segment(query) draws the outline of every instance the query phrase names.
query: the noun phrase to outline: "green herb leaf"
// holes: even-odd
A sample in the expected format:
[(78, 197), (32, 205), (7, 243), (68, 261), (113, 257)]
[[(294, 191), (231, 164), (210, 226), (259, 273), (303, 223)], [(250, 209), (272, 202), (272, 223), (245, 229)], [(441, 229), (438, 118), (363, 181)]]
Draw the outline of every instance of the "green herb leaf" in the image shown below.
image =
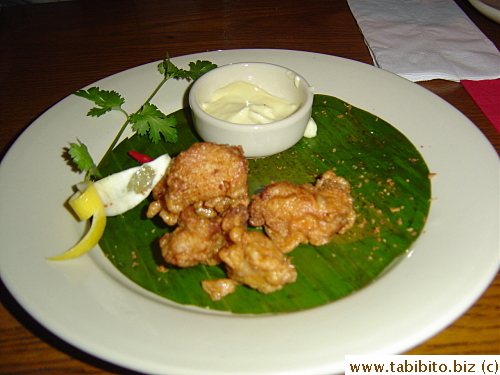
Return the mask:
[(159, 63), (158, 67), (158, 71), (162, 74), (169, 78), (175, 74), (179, 69), (172, 63), (171, 62), (169, 58), (167, 57), (166, 59)]
[(217, 65), (209, 61), (205, 61), (197, 60), (194, 64), (194, 62), (189, 63), (190, 70), (186, 72), (187, 77), (192, 79), (195, 80), (207, 72), (217, 67)]
[(167, 79), (169, 78), (188, 79), (195, 80), (207, 72), (217, 67), (217, 65), (209, 61), (203, 60), (205, 61), (198, 60), (195, 62), (190, 62), (189, 65), (190, 69), (188, 70), (183, 69), (179, 68), (173, 64), (168, 57), (158, 65), (158, 69), (161, 74), (164, 74)]
[(133, 124), (132, 129), (140, 135), (148, 134), (152, 142), (157, 143), (160, 141), (162, 134), (167, 142), (177, 142), (177, 132), (176, 128), (177, 120), (173, 117), (168, 117), (153, 104), (147, 102), (141, 109), (141, 110), (131, 115), (130, 122)]
[(138, 111), (130, 115), (121, 107), (125, 101), (123, 97), (115, 91), (100, 90), (99, 87), (93, 87), (86, 91), (81, 89), (73, 94), (94, 102), (97, 106), (90, 109), (87, 114), (89, 116), (98, 117), (112, 110), (118, 110), (125, 114), (126, 120), (105, 154), (105, 157), (110, 154), (117, 144), (125, 130), (129, 125), (133, 125), (132, 129), (140, 135), (149, 134), (149, 139), (154, 143), (158, 143), (162, 135), (167, 142), (177, 142), (176, 120), (162, 113), (151, 101), (165, 83), (171, 78), (194, 80), (217, 66), (209, 61), (201, 61), (191, 62), (189, 70), (180, 69), (171, 62), (167, 52), (167, 57), (158, 66), (159, 72), (165, 76)]
[(74, 95), (79, 96), (94, 102), (98, 107), (91, 108), (87, 114), (89, 116), (98, 117), (114, 109), (120, 109), (125, 100), (122, 96), (115, 91), (100, 90), (99, 87), (91, 87), (88, 91), (80, 90), (74, 93)]
[(102, 176), (94, 162), (90, 154), (86, 145), (82, 143), (78, 140), (79, 143), (70, 143), (70, 147), (68, 152), (72, 159), (80, 170), (88, 172), (86, 179), (90, 179), (91, 177), (95, 177), (100, 178)]

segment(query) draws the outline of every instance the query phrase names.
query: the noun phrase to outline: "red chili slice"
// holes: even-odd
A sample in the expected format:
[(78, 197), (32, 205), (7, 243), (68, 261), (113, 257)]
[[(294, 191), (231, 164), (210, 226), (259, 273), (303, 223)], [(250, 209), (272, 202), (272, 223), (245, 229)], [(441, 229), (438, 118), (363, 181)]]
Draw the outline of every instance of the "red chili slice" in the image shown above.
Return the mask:
[(128, 154), (137, 161), (142, 164), (153, 161), (154, 159), (148, 156), (135, 151), (129, 151)]

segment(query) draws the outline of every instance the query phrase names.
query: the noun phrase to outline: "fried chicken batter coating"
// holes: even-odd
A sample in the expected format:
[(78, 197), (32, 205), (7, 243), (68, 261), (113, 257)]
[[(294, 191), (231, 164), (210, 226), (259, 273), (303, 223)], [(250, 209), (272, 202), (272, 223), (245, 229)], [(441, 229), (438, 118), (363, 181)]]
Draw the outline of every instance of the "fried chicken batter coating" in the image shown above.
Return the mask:
[(197, 214), (193, 206), (189, 206), (183, 210), (179, 217), (178, 224), (174, 231), (163, 235), (160, 239), (160, 246), (162, 255), (166, 262), (181, 267), (191, 267), (201, 263), (209, 266), (213, 266), (220, 263), (220, 259), (218, 253), (221, 248), (228, 245), (229, 237), (229, 231), (235, 227), (240, 227), (247, 228), (248, 213), (247, 206), (239, 205), (227, 210), (219, 216), (212, 218), (206, 218)]
[(201, 282), (203, 290), (208, 294), (213, 301), (217, 301), (221, 299), (227, 295), (235, 292), (238, 284), (237, 282), (231, 279), (225, 278), (209, 280), (204, 280)]
[(253, 201), (250, 205), (250, 224), (257, 227), (263, 226), (267, 235), (272, 239), (283, 252), (289, 252), (300, 244), (311, 244), (315, 246), (319, 246), (329, 243), (335, 234), (342, 234), (352, 227), (355, 221), (355, 212), (352, 207), (353, 199), (350, 194), (351, 187), (348, 181), (329, 170), (313, 185), (307, 183), (301, 186), (288, 182), (278, 182), (267, 187), (258, 195), (253, 196)]
[(226, 237), (221, 228), (220, 221), (208, 218), (203, 218), (197, 215), (193, 207), (188, 207), (180, 214), (178, 225), (173, 232), (164, 234), (160, 239), (160, 246), (163, 258), (169, 263), (181, 267), (191, 267), (201, 263), (209, 266), (213, 266), (219, 264), (220, 260), (218, 253), (220, 249), (227, 244)]
[(172, 160), (164, 177), (153, 190), (153, 196), (155, 200), (149, 207), (147, 215), (150, 219), (157, 214), (169, 225), (175, 225), (180, 214), (187, 206), (193, 206), (198, 214), (203, 217), (214, 217), (231, 207), (241, 204), (248, 206), (249, 200), (247, 181), (247, 176), (249, 165), (240, 146), (233, 146), (223, 145), (207, 142), (193, 144), (189, 149), (182, 152)]
[(247, 231), (242, 227), (236, 227), (230, 231), (230, 239), (234, 243), (220, 250), (219, 255), (223, 262), (225, 263), (228, 277), (240, 283), (245, 284), (252, 288), (257, 290), (262, 293), (270, 293), (282, 289), (285, 284), (294, 282), (297, 277), (297, 273), (290, 261), (276, 245), (266, 236), (258, 231)]

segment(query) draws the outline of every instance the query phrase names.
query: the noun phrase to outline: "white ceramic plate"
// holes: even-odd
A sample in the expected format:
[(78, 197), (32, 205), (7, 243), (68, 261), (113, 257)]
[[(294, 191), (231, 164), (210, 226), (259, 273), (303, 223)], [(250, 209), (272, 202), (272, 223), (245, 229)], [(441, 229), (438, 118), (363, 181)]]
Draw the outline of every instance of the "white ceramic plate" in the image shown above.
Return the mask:
[[(373, 284), (348, 297), (325, 306), (297, 313), (254, 317), (213, 314), (168, 303), (134, 287), (111, 267), (98, 248), (83, 257), (63, 262), (48, 262), (45, 257), (59, 254), (72, 246), (83, 232), (83, 228), (63, 205), (81, 176), (72, 172), (61, 157), (62, 149), (77, 138), (88, 145), (96, 160), (101, 157), (123, 121), (121, 113), (111, 113), (97, 119), (84, 116), (92, 103), (75, 96), (67, 97), (45, 113), (26, 130), (5, 156), (0, 169), (0, 275), (13, 295), (32, 316), (58, 336), (84, 351), (121, 366), (151, 374), (317, 374), (343, 372), (345, 354), (400, 353), (428, 339), (461, 315), (482, 293), (495, 275), (499, 261), (499, 159), (491, 145), (470, 121), (449, 104), (417, 85), (395, 75), (362, 63), (325, 55), (285, 50), (231, 50), (197, 54), (173, 59), (175, 64), (186, 67), (191, 60), (208, 59), (220, 65), (241, 61), (261, 61), (284, 65), (302, 74), (321, 93), (336, 96), (383, 118), (407, 135), (422, 153), (435, 177), (432, 181), (434, 198), (425, 231), (415, 244), (412, 254)], [(126, 98), (126, 107), (133, 112), (152, 91), (161, 78), (153, 62), (112, 76), (95, 83), (102, 89), (114, 89)], [(182, 107), (187, 83), (173, 80), (166, 85), (154, 102), (166, 113)]]

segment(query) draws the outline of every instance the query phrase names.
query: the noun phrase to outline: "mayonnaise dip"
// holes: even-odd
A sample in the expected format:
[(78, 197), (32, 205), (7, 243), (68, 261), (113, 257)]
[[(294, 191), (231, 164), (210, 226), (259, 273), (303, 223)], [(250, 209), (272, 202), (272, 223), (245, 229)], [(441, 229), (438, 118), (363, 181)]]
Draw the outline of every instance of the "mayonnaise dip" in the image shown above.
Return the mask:
[(298, 105), (276, 97), (270, 94), (261, 88), (251, 83), (243, 81), (235, 81), (215, 91), (206, 103), (202, 103), (202, 109), (207, 113), (221, 120), (239, 124), (265, 124), (283, 119), (291, 115), (298, 109)]

